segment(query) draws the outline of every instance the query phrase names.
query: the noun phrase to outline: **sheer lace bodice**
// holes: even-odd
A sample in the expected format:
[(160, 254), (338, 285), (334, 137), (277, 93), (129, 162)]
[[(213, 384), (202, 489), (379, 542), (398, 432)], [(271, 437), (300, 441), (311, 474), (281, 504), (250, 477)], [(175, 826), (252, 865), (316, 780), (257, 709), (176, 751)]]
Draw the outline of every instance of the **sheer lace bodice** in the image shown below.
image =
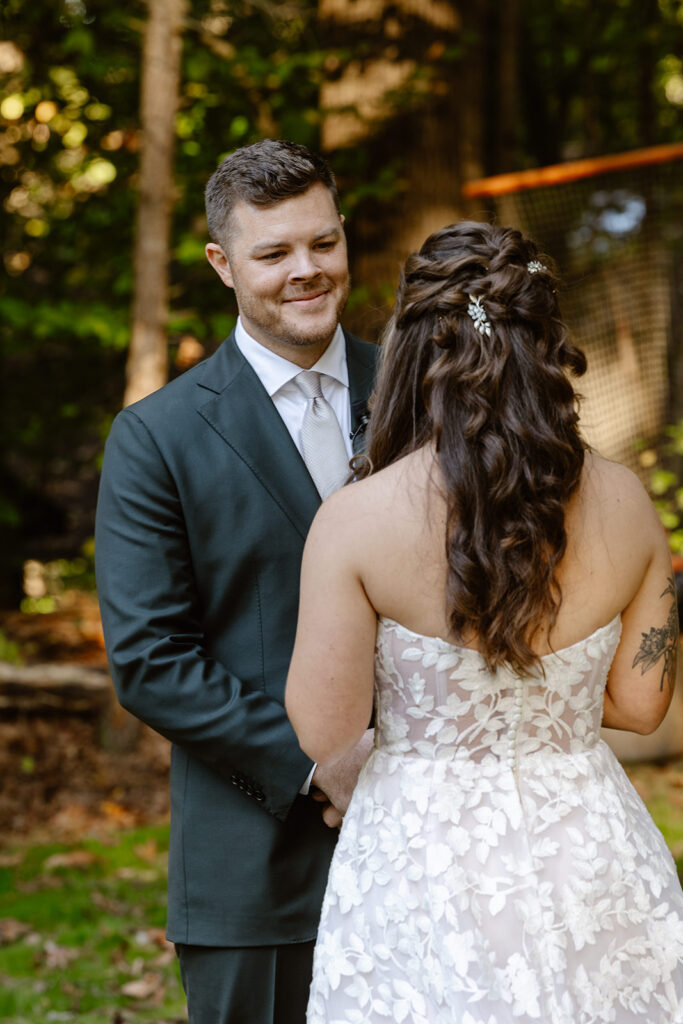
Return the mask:
[(577, 754), (593, 747), (599, 742), (604, 688), (610, 663), (619, 641), (621, 629), (619, 616), (590, 636), (558, 652), (542, 658), (545, 677), (520, 679), (510, 670), (502, 669), (490, 675), (479, 652), (433, 637), (422, 636), (385, 617), (379, 620), (376, 653), (376, 688), (377, 698), (376, 745), (388, 753), (417, 755), (429, 758), (465, 757), (480, 761), (489, 757), (513, 766), (520, 757), (556, 752)]
[(308, 1015), (309, 1024), (576, 1024), (683, 1024), (683, 894), (664, 840), (599, 732), (605, 683), (621, 633), (618, 617), (583, 640), (543, 659), (545, 677), (518, 678), (508, 671), (488, 672), (478, 652), (415, 633), (388, 619), (379, 619), (376, 650), (376, 745), (362, 772), (335, 851), (322, 912)]

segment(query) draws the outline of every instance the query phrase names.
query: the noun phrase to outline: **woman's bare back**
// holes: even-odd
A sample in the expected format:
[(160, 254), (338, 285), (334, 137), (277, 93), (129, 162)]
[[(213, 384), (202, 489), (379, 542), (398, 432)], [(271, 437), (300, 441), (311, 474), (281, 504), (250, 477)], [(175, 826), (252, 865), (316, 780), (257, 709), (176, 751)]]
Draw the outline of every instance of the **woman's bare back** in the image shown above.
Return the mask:
[[(446, 508), (440, 491), (438, 469), (429, 450), (420, 450), (350, 489), (347, 514), (356, 506), (363, 520), (359, 543), (367, 554), (360, 576), (370, 601), (378, 613), (420, 633), (453, 640), (447, 616), (445, 594), (447, 565), (445, 554)], [(638, 589), (661, 531), (655, 512), (639, 481), (628, 469), (588, 453), (580, 485), (570, 503), (565, 522), (569, 545), (558, 574), (563, 600), (551, 637), (543, 623), (532, 646), (541, 655), (573, 644), (611, 620), (629, 604)], [(477, 648), (476, 635), (457, 639)]]

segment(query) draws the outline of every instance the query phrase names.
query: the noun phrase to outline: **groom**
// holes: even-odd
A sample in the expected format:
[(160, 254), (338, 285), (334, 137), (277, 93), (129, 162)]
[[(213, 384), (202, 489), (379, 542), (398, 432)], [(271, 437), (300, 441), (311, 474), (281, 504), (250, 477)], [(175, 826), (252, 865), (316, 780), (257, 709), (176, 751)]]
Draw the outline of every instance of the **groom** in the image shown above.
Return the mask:
[(320, 500), (344, 481), (353, 447), (360, 444), (377, 349), (344, 332), (338, 324), (349, 290), (346, 244), (333, 175), (324, 160), (300, 145), (267, 140), (229, 154), (210, 179), (205, 195), (211, 241), (206, 256), (223, 283), (235, 291), (240, 316), (235, 330), (211, 358), (117, 416), (106, 447), (97, 512), (96, 549), (98, 589), (111, 672), (121, 704), (172, 741), (168, 936), (176, 945), (192, 1024), (303, 1024), (318, 917), (336, 830), (368, 748), (368, 739), (335, 769), (318, 769), (301, 751), (282, 704), (296, 623), (300, 563), (305, 536)]

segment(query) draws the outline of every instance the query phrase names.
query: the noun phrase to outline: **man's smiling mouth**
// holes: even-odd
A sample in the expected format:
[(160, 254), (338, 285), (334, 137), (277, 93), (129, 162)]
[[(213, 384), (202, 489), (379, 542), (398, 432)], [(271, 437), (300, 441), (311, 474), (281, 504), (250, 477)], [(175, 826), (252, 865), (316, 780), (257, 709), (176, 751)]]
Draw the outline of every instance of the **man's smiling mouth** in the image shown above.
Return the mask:
[(328, 291), (321, 291), (313, 293), (295, 296), (284, 301), (291, 303), (302, 303), (311, 302), (320, 297), (327, 295)]

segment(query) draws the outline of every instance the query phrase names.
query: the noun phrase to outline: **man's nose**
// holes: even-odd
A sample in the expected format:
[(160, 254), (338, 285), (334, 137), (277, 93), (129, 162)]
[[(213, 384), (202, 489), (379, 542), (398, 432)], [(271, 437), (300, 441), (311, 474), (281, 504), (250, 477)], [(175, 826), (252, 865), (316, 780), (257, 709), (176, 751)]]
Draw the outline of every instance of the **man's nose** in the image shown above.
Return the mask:
[(290, 272), (290, 279), (295, 280), (308, 280), (315, 277), (320, 274), (320, 269), (315, 259), (315, 255), (310, 249), (302, 249), (294, 252)]

